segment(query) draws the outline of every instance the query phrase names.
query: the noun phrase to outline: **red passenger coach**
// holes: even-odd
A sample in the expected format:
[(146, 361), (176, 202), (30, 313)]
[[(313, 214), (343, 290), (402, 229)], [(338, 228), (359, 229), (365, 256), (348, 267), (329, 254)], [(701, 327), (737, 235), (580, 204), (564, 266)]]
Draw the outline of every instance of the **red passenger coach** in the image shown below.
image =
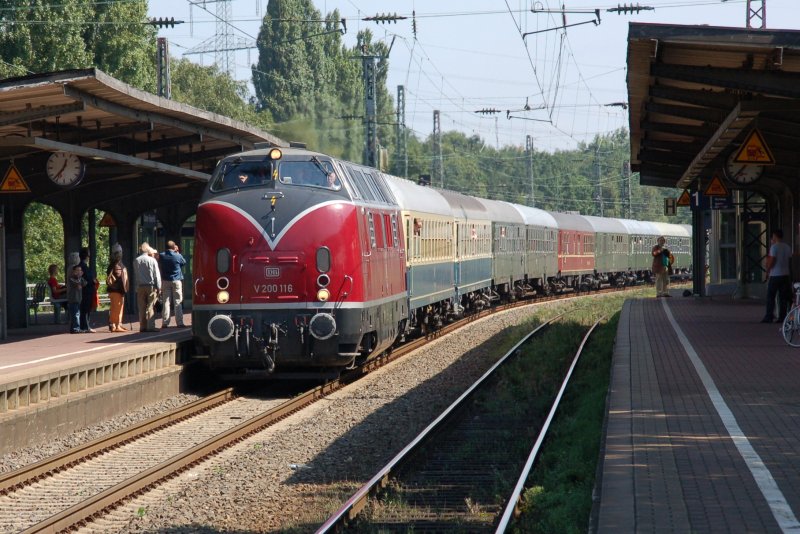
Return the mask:
[[(350, 164), (345, 165), (324, 155), (297, 149), (270, 149), (239, 154), (225, 159), (217, 168), (198, 209), (196, 226), (195, 285), (193, 327), (198, 350), (218, 375), (256, 378), (268, 375), (321, 376), (386, 349), (396, 338), (408, 314), (399, 212), (390, 194), (377, 198), (382, 178)], [(361, 196), (360, 186), (374, 186), (370, 200)]]
[(594, 231), (590, 223), (580, 215), (554, 212), (552, 215), (558, 223), (558, 268), (561, 278), (565, 279), (568, 286), (573, 286), (585, 275), (593, 275), (595, 268), (595, 236)]

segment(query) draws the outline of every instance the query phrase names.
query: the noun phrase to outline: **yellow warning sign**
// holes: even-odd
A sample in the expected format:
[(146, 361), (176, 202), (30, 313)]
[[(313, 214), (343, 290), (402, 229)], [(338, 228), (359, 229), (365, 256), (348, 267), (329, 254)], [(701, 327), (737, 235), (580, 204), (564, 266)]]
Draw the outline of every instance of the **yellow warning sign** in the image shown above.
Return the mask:
[(113, 217), (109, 212), (105, 212), (104, 216), (100, 219), (99, 226), (102, 227), (117, 227), (116, 223)]
[(677, 202), (677, 206), (690, 206), (691, 202), (690, 196), (687, 190), (684, 189), (681, 195), (678, 197)]
[(15, 165), (11, 164), (8, 169), (0, 185), (0, 192), (7, 193), (29, 193), (30, 189)]
[(748, 136), (745, 141), (736, 153), (733, 159), (735, 163), (767, 165), (774, 165), (775, 161), (773, 156), (764, 139), (758, 129), (754, 129)]
[(714, 174), (711, 181), (708, 186), (704, 192), (704, 195), (709, 196), (728, 196), (729, 192), (723, 183), (718, 174)]

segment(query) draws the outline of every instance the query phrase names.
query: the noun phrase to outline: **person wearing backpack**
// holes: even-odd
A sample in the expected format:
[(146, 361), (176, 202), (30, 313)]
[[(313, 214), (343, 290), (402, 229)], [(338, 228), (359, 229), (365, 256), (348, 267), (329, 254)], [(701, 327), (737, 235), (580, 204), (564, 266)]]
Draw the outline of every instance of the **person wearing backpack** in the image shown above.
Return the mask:
[(669, 280), (669, 272), (671, 268), (670, 259), (671, 255), (670, 251), (666, 248), (666, 241), (663, 236), (659, 236), (657, 240), (657, 244), (653, 247), (651, 252), (653, 257), (652, 270), (655, 276), (656, 297), (672, 297), (668, 292)]

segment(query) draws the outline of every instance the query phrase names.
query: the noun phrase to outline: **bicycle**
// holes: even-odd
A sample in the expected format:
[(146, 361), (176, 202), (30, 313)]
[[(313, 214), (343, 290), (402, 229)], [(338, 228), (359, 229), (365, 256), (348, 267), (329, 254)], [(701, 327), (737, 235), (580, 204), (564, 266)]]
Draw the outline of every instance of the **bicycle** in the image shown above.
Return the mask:
[(783, 321), (782, 330), (783, 337), (786, 343), (794, 347), (800, 347), (800, 283), (794, 283), (793, 286), (795, 294), (794, 304)]

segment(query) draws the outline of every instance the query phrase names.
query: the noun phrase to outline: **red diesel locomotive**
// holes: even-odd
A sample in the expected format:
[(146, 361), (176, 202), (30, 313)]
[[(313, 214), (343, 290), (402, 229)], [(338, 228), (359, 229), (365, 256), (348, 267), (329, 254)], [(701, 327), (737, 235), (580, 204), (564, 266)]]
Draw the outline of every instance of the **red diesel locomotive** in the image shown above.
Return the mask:
[(404, 244), (398, 206), (380, 173), (369, 168), (341, 162), (322, 154), (294, 148), (270, 148), (234, 155), (218, 164), (197, 211), (193, 323), (198, 352), (208, 356), (209, 364), (219, 375), (279, 376), (288, 372), (294, 377), (332, 375), (358, 358), (390, 347), (408, 315), (404, 261)]

